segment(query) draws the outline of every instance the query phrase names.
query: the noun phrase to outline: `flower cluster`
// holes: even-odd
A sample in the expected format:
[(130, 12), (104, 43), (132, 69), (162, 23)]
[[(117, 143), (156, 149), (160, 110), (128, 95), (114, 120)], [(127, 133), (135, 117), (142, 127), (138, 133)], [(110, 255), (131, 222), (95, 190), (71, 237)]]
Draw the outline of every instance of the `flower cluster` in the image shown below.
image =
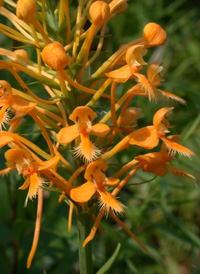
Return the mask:
[[(8, 71), (14, 77), (18, 84), (16, 89), (8, 79), (0, 80), (0, 122), (1, 126), (0, 139), (0, 147), (7, 146), (8, 149), (5, 153), (5, 168), (1, 170), (0, 174), (7, 174), (16, 169), (19, 175), (23, 175), (25, 182), (19, 189), (24, 190), (28, 188), (28, 192), (25, 205), (38, 195), (38, 216), (33, 244), (26, 267), (30, 267), (38, 242), (42, 208), (43, 186), (50, 182), (49, 191), (54, 184), (62, 195), (59, 200), (66, 199), (70, 205), (69, 228), (71, 223), (72, 212), (74, 208), (77, 214), (95, 209), (97, 213), (93, 214), (94, 224), (90, 233), (83, 243), (83, 247), (93, 239), (104, 213), (110, 216), (126, 231), (135, 238), (139, 245), (147, 251), (145, 247), (136, 237), (120, 220), (116, 215), (124, 212), (126, 207), (116, 197), (127, 182), (139, 170), (153, 173), (159, 176), (163, 176), (170, 171), (174, 174), (194, 179), (192, 175), (170, 165), (171, 161), (175, 159), (176, 152), (188, 157), (194, 154), (191, 150), (178, 143), (180, 137), (176, 135), (169, 135), (171, 126), (167, 118), (174, 107), (159, 108), (154, 115), (152, 124), (141, 128), (137, 127), (137, 120), (144, 116), (141, 109), (134, 106), (134, 97), (140, 97), (150, 103), (155, 103), (158, 97), (167, 97), (184, 104), (184, 99), (158, 88), (163, 80), (160, 74), (163, 69), (159, 61), (150, 64), (144, 60), (149, 48), (162, 46), (166, 40), (166, 32), (159, 24), (151, 22), (144, 26), (142, 37), (122, 46), (96, 69), (95, 60), (101, 61), (100, 55), (105, 37), (105, 29), (108, 22), (128, 8), (127, 0), (93, 1), (85, 1), (79, 0), (74, 14), (76, 21), (70, 21), (72, 11), (67, 0), (60, 0), (56, 10), (55, 17), (58, 22), (58, 29), (66, 31), (65, 35), (56, 35), (48, 25), (46, 20), (50, 7), (43, 1), (27, 0), (18, 0), (17, 5), (12, 1), (4, 0), (0, 6), (0, 15), (5, 17), (13, 24), (13, 28), (0, 23), (0, 32), (14, 40), (21, 49), (13, 50), (0, 48), (0, 69)], [(130, 146), (140, 147), (147, 151), (158, 147), (160, 141), (162, 141), (161, 151), (142, 154), (137, 156), (120, 168), (111, 178), (108, 174), (112, 171), (110, 163), (118, 152), (126, 153)], [(33, 131), (30, 138), (24, 138), (23, 132), (30, 117), (43, 138), (43, 145), (36, 144)], [(119, 96), (116, 90), (127, 82), (131, 87)], [(101, 34), (95, 52), (91, 51), (93, 39), (98, 37), (97, 34)], [(30, 45), (34, 50), (35, 58), (25, 50)], [(38, 83), (37, 90), (29, 84), (34, 80)], [(147, 66), (146, 76), (143, 69)]]

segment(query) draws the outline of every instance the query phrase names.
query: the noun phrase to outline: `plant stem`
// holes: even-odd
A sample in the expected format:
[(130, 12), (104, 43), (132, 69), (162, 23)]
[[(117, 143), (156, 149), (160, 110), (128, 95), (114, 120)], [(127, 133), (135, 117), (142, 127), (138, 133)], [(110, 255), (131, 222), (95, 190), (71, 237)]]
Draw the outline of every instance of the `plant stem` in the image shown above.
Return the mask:
[(88, 212), (78, 212), (77, 215), (77, 222), (79, 241), (79, 256), (80, 270), (80, 274), (91, 274), (93, 273), (92, 258), (92, 246), (90, 241), (83, 249), (82, 245), (85, 239), (89, 234), (91, 229), (91, 214)]

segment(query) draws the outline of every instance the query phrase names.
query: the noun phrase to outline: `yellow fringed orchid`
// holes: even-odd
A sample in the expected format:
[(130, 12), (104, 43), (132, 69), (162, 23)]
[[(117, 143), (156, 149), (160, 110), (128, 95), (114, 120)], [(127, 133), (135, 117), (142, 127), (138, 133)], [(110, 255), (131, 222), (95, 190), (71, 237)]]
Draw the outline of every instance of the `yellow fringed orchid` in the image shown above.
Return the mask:
[(118, 213), (123, 213), (124, 211), (124, 205), (123, 205), (114, 198), (110, 193), (106, 191), (105, 187), (108, 186), (114, 187), (119, 183), (119, 179), (112, 178), (110, 177), (106, 177), (105, 172), (105, 171), (108, 167), (108, 164), (101, 160), (97, 160), (89, 164), (86, 169), (85, 176), (84, 176), (88, 181), (82, 185), (75, 188), (71, 189), (70, 194), (71, 198), (75, 201), (80, 203), (84, 203), (89, 201), (94, 194), (97, 196), (100, 204), (100, 207), (108, 214), (110, 210), (110, 208), (113, 212)]
[[(159, 176), (163, 176), (168, 173), (168, 170), (172, 172), (172, 173), (176, 175), (190, 178), (195, 179), (195, 177), (190, 174), (185, 172), (170, 165), (166, 162), (171, 162), (172, 158), (173, 158), (169, 153), (166, 147), (165, 143), (163, 143), (161, 148), (161, 152), (154, 152), (143, 155), (140, 155), (136, 157), (135, 156), (135, 160), (141, 163), (142, 163), (142, 169), (144, 172), (148, 172), (153, 173)], [(180, 138), (180, 136), (174, 135), (171, 136), (168, 136), (168, 140), (175, 142), (177, 142)]]
[(189, 157), (194, 154), (191, 150), (181, 145), (167, 137), (164, 136), (171, 131), (167, 130), (171, 127), (167, 119), (167, 117), (171, 112), (173, 110), (173, 106), (168, 108), (162, 108), (155, 113), (153, 120), (153, 124), (152, 126), (148, 126), (137, 130), (129, 135), (131, 138), (129, 144), (136, 145), (140, 146), (146, 149), (152, 149), (158, 145), (160, 139), (164, 142), (170, 154), (172, 155), (177, 152), (184, 155)]
[(173, 107), (168, 108), (162, 108), (156, 112), (153, 118), (153, 125), (141, 128), (131, 133), (125, 137), (112, 149), (100, 157), (102, 160), (106, 161), (112, 157), (117, 153), (128, 146), (128, 144), (142, 147), (146, 149), (152, 149), (156, 147), (159, 143), (160, 138), (165, 144), (167, 148), (170, 155), (174, 155), (177, 152), (188, 157), (195, 154), (191, 150), (181, 145), (167, 137), (166, 138), (165, 134), (171, 132), (167, 129), (171, 127), (166, 117), (173, 111)]
[(71, 126), (62, 128), (57, 135), (57, 141), (66, 144), (70, 144), (73, 140), (79, 136), (81, 140), (79, 145), (75, 148), (74, 153), (75, 157), (83, 157), (86, 162), (90, 162), (96, 158), (100, 154), (100, 150), (90, 141), (89, 136), (91, 134), (100, 137), (104, 137), (108, 133), (110, 129), (107, 125), (99, 123), (95, 125), (92, 125), (92, 121), (98, 116), (93, 110), (88, 107), (84, 106), (78, 106), (72, 113), (68, 118), (76, 124)]
[(24, 183), (19, 189), (23, 190), (29, 187), (28, 194), (25, 203), (26, 206), (29, 198), (30, 199), (35, 198), (38, 193), (39, 188), (43, 185), (45, 181), (44, 180), (40, 175), (43, 171), (48, 170), (56, 166), (60, 158), (59, 154), (47, 161), (33, 161), (33, 159), (31, 155), (27, 150), (19, 148), (15, 147), (16, 148), (12, 148), (6, 151), (5, 156), (7, 168), (3, 170), (0, 171), (0, 174), (6, 174), (10, 172), (15, 169), (17, 169), (19, 175), (23, 175), (26, 179)]

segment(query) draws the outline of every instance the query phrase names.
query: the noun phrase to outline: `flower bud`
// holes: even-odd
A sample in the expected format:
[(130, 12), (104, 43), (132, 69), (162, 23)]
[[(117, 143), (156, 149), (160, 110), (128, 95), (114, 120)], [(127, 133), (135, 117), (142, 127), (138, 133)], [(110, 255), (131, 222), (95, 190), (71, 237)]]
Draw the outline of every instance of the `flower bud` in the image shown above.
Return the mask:
[[(21, 56), (22, 57), (30, 60), (30, 57), (27, 52), (23, 49), (17, 49), (19, 50), (15, 50), (14, 52), (17, 56), (15, 60), (12, 60), (16, 62), (21, 60), (19, 58), (18, 56)], [(13, 69), (17, 72), (21, 71), (17, 68), (15, 68)]]
[(159, 25), (155, 23), (151, 22), (146, 25), (145, 26), (143, 30), (143, 38), (146, 45), (146, 47), (160, 46), (164, 44), (166, 42), (166, 38), (167, 36), (165, 30)]
[(14, 51), (14, 53), (22, 57), (30, 60), (30, 57), (27, 52), (23, 49), (18, 49)]
[(55, 41), (55, 42), (49, 44), (45, 47), (44, 48), (42, 52), (42, 58), (44, 62), (45, 63), (49, 66), (57, 71), (62, 70), (63, 70), (68, 63), (69, 63), (69, 59), (62, 44), (59, 44), (61, 43)]
[(16, 13), (17, 17), (22, 20), (28, 23), (31, 23), (33, 21), (35, 14), (37, 10), (37, 6), (34, 0), (18, 0), (17, 4)]
[(124, 126), (134, 126), (138, 123), (137, 122), (138, 119), (143, 117), (142, 109), (141, 108), (133, 107), (129, 107), (131, 108), (127, 108), (123, 117), (121, 125)]
[(94, 24), (96, 25), (100, 25), (104, 23), (106, 21), (110, 14), (110, 8), (108, 4), (102, 1), (96, 1), (90, 6), (89, 13), (90, 15)]

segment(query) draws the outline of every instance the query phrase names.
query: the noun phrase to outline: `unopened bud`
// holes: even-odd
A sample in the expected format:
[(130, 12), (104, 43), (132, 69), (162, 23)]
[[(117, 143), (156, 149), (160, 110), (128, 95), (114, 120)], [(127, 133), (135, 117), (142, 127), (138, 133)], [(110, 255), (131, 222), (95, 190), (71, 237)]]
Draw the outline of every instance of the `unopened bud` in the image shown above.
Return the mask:
[(30, 60), (30, 57), (27, 52), (23, 49), (18, 49), (14, 51), (14, 53), (22, 57)]
[(146, 25), (145, 26), (143, 30), (143, 38), (146, 45), (146, 47), (160, 46), (164, 44), (166, 41), (167, 35), (164, 29), (159, 25), (155, 23), (151, 22)]
[(94, 24), (96, 25), (100, 25), (102, 24), (106, 21), (110, 14), (110, 9), (109, 5), (105, 2), (101, 1), (96, 1), (90, 6), (89, 13), (90, 15)]
[(37, 6), (34, 0), (18, 0), (17, 4), (16, 13), (17, 17), (22, 20), (28, 23), (31, 23), (33, 20), (37, 10)]
[[(12, 60), (16, 62), (19, 61), (21, 60), (17, 57), (20, 56), (22, 57), (30, 60), (30, 57), (27, 52), (23, 49), (17, 49), (19, 50), (15, 50), (14, 52), (17, 56), (15, 60)], [(13, 69), (17, 72), (21, 71), (17, 68), (15, 68)]]
[(121, 125), (126, 126), (134, 126), (138, 123), (137, 122), (138, 119), (143, 117), (142, 109), (141, 108), (131, 107), (130, 108), (126, 108), (128, 109), (126, 110), (123, 118), (122, 121)]
[(44, 62), (45, 63), (49, 66), (57, 71), (63, 70), (65, 67), (69, 62), (69, 58), (66, 53), (64, 48), (63, 45), (58, 42), (55, 41), (55, 42), (49, 44), (45, 47), (44, 48), (42, 52), (42, 58)]

